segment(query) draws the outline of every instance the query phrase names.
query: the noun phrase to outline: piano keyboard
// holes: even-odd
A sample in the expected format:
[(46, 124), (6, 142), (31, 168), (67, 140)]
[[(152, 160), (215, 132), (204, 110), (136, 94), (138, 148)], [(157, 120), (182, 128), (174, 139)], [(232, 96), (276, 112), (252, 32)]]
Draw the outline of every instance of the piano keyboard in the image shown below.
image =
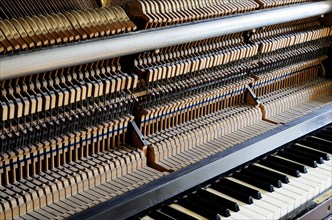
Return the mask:
[(332, 189), (332, 165), (331, 161), (332, 151), (332, 126), (331, 124), (319, 130), (303, 137), (282, 147), (276, 151), (264, 156), (238, 168), (228, 174), (223, 174), (215, 179), (211, 180), (169, 200), (160, 205), (145, 212), (147, 214), (140, 214), (135, 218), (147, 220), (158, 219), (278, 219), (282, 218), (291, 219), (296, 217), (305, 208), (307, 203), (326, 191)]

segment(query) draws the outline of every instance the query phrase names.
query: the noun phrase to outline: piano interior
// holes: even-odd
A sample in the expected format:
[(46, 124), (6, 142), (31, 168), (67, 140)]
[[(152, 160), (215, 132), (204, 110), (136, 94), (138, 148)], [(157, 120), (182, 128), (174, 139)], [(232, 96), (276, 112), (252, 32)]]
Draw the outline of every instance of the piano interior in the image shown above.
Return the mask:
[[(331, 60), (332, 30), (332, 1), (290, 0), (117, 0), (0, 0), (0, 118), (0, 219), (155, 219), (310, 219), (323, 219), (331, 215), (332, 166), (331, 161), (332, 147), (332, 101)], [(69, 55), (73, 51), (89, 56), (92, 45), (106, 45), (100, 53), (102, 58), (91, 57), (91, 62), (81, 62), (74, 54), (68, 61), (71, 65), (58, 65), (55, 55), (53, 63), (43, 64), (45, 58), (53, 59), (53, 52), (67, 47)], [(139, 51), (129, 47), (125, 55), (115, 56), (105, 43), (125, 39), (130, 43), (142, 35), (151, 36), (151, 45)], [(246, 27), (235, 19), (243, 21), (266, 12), (266, 18)], [(223, 34), (218, 34), (218, 21), (227, 23), (233, 19), (235, 25)], [(26, 72), (15, 74), (6, 71), (7, 66), (14, 69), (26, 64)], [(178, 34), (178, 43), (167, 38), (167, 31)], [(197, 28), (215, 24), (213, 34)], [(283, 9), (295, 15), (292, 19), (282, 18)], [(158, 32), (166, 34), (157, 41), (151, 35)], [(140, 196), (146, 199), (141, 203), (129, 203)], [(235, 167), (228, 159), (237, 154)], [(170, 194), (163, 192), (165, 186), (173, 187)], [(213, 161), (222, 161), (224, 166), (213, 165)], [(243, 145), (251, 146), (250, 151), (244, 151)], [(187, 28), (188, 32), (176, 32), (182, 28)], [(209, 172), (199, 171), (205, 166)]]

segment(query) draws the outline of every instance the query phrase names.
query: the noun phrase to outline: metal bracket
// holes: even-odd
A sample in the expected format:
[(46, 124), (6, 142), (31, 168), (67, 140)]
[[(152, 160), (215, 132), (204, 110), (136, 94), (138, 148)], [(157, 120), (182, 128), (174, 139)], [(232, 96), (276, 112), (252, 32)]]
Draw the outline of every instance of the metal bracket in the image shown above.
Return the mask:
[(135, 121), (130, 121), (129, 124), (128, 128), (130, 133), (130, 139), (128, 141), (132, 146), (137, 147), (141, 149), (144, 149), (147, 145), (148, 144), (141, 132), (137, 125), (136, 125)]
[(256, 106), (262, 103), (257, 99), (257, 97), (249, 85), (247, 85), (246, 88), (247, 89), (246, 96), (246, 103), (251, 105)]

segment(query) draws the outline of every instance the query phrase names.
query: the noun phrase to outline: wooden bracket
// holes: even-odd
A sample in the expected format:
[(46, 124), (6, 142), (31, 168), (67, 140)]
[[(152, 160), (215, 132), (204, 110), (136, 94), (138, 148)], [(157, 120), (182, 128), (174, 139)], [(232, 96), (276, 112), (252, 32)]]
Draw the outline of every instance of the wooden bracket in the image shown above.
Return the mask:
[(257, 98), (255, 94), (252, 90), (250, 86), (248, 84), (246, 87), (247, 90), (245, 98), (246, 99), (246, 103), (251, 105), (256, 106), (262, 103), (257, 99)]
[(136, 125), (135, 121), (130, 121), (128, 125), (129, 134), (129, 139), (128, 141), (131, 146), (137, 147), (144, 150), (148, 144), (141, 132), (137, 125)]

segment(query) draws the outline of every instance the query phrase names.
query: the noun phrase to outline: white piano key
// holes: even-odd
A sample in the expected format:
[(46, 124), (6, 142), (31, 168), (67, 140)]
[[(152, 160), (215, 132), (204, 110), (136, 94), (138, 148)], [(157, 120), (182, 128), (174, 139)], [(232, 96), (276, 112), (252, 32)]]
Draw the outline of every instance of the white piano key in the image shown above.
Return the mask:
[[(296, 204), (294, 208), (295, 208), (310, 200), (315, 196), (324, 191), (323, 189), (326, 189), (332, 186), (331, 185), (330, 176), (325, 173), (319, 166), (317, 168), (307, 167), (309, 171), (305, 174), (300, 174), (303, 176), (299, 178), (294, 177), (264, 166), (263, 165), (255, 164), (261, 167), (271, 170), (275, 172), (280, 173), (289, 177), (290, 183), (286, 184), (283, 184), (283, 187), (279, 189), (275, 187), (275, 191), (287, 196), (290, 196), (296, 200)], [(298, 198), (295, 197), (298, 195)], [(323, 174), (320, 173), (323, 172)]]
[(252, 220), (252, 217), (248, 216), (246, 216), (243, 214), (239, 212), (230, 211), (230, 216), (228, 217), (223, 217), (220, 219), (228, 219), (226, 220), (231, 219), (232, 219), (243, 220), (241, 219), (246, 220)]
[[(313, 177), (320, 181), (321, 188), (322, 192), (331, 187), (331, 175), (326, 175), (325, 171), (319, 168), (319, 167), (317, 168), (309, 168), (308, 171), (309, 176), (308, 174), (307, 176), (312, 179)], [(309, 177), (310, 173), (312, 175)], [(305, 175), (304, 177), (306, 177)]]
[[(316, 193), (314, 194), (319, 194), (319, 193), (324, 191), (323, 186), (326, 184), (321, 184), (321, 181), (325, 181), (318, 178), (316, 177), (311, 174), (312, 173), (306, 172), (308, 173), (301, 173), (301, 179), (305, 179), (307, 183), (312, 183), (313, 187), (314, 185), (316, 189)], [(293, 162), (299, 164), (301, 164), (296, 162), (280, 156), (275, 156), (277, 157), (287, 161)], [(310, 167), (307, 166), (307, 170), (311, 170)], [(316, 169), (314, 168), (313, 168), (311, 169)], [(303, 165), (302, 163), (301, 165)], [(318, 193), (317, 191), (318, 189)]]
[(264, 209), (265, 210), (269, 210), (267, 211), (272, 212), (272, 214), (271, 218), (276, 219), (278, 219), (282, 217), (280, 208), (265, 201), (267, 197), (265, 196), (264, 200), (263, 198), (262, 198), (258, 200), (257, 199), (253, 199), (253, 208), (260, 207)]
[[(281, 188), (275, 188), (275, 192), (274, 192), (270, 195), (274, 195), (276, 193), (282, 194), (285, 198), (286, 197), (293, 199), (294, 203), (294, 204), (293, 208), (288, 207), (288, 210), (293, 210), (301, 205), (306, 199), (306, 195), (299, 195), (295, 192), (291, 190), (287, 187), (287, 184), (283, 184), (283, 187)], [(319, 194), (320, 192), (321, 186), (319, 182), (317, 182), (317, 178), (308, 172), (306, 177), (309, 176), (315, 180), (309, 180), (306, 178), (302, 178), (302, 180), (301, 180), (302, 182), (304, 181), (306, 185), (310, 185), (312, 190), (309, 191), (311, 198), (315, 195)], [(287, 175), (289, 178), (295, 178), (296, 180), (301, 179), (301, 178), (292, 177)], [(279, 172), (278, 173), (285, 175), (286, 175), (286, 174)], [(313, 189), (315, 191), (312, 193), (310, 193)], [(264, 166), (260, 166), (260, 167), (265, 168)], [(270, 169), (270, 170), (275, 171), (274, 169)], [(316, 168), (311, 168), (314, 169), (318, 169)], [(291, 179), (290, 182), (292, 181)]]
[[(323, 177), (319, 174), (316, 173), (320, 171), (319, 165), (320, 167), (320, 164), (318, 164), (318, 165), (316, 168), (307, 166), (307, 173), (301, 173), (301, 177), (300, 178), (308, 180), (306, 181), (314, 182), (315, 184), (318, 188), (320, 193), (324, 192), (328, 187), (327, 177)], [(289, 161), (305, 166), (304, 164), (294, 161), (287, 159), (283, 157), (278, 156), (278, 157), (283, 159)]]
[(291, 191), (302, 195), (306, 203), (307, 200), (308, 201), (313, 198), (314, 194), (313, 192), (313, 188), (306, 185), (296, 180), (300, 178), (297, 178), (292, 176), (265, 166), (260, 164), (254, 163), (255, 165), (268, 170), (284, 175), (288, 177), (289, 181), (289, 183), (287, 184), (283, 184), (283, 187), (285, 187)]
[(302, 182), (303, 181), (298, 181), (298, 179), (295, 179), (294, 177), (290, 179), (290, 183), (289, 183), (290, 185), (302, 190), (305, 192), (303, 195), (305, 199), (306, 202), (314, 198), (315, 194), (316, 195), (314, 191), (315, 189), (315, 188)]
[(209, 220), (203, 217), (191, 210), (185, 208), (177, 204), (170, 204), (169, 206), (172, 208), (177, 210), (181, 212), (191, 216), (198, 219), (203, 220)]
[[(267, 219), (267, 217), (260, 213), (259, 212), (258, 210), (255, 211), (250, 207), (251, 205), (246, 204), (233, 198), (229, 196), (219, 192), (210, 188), (207, 188), (209, 189), (205, 189), (208, 191), (219, 196), (229, 200), (235, 202), (239, 205), (241, 214), (251, 217), (253, 219)], [(262, 209), (261, 211), (263, 211)]]
[(331, 175), (332, 173), (332, 166), (330, 166), (327, 164), (322, 164), (320, 167), (321, 169), (325, 171), (327, 175)]
[[(307, 171), (309, 171), (305, 174), (301, 173), (301, 177), (297, 178), (296, 177), (288, 176), (290, 181), (290, 183), (289, 184), (299, 188), (306, 189), (308, 193), (307, 197), (307, 201), (311, 199), (315, 196), (319, 194), (324, 188), (328, 188), (332, 186), (328, 183), (332, 182), (328, 179), (332, 178), (327, 175), (328, 176), (321, 176), (322, 179), (319, 180), (319, 177), (317, 180), (317, 173), (322, 172), (326, 172), (321, 170), (319, 164), (317, 168), (307, 167)], [(267, 167), (264, 168), (280, 173), (284, 175), (288, 175), (283, 173)], [(264, 166), (258, 164), (259, 166), (264, 167)]]
[(321, 164), (319, 167), (322, 169), (326, 170), (327, 172), (332, 173), (330, 172), (332, 169), (332, 159), (328, 160), (330, 161), (324, 161), (324, 164)]
[(330, 176), (331, 178), (332, 172), (332, 167), (331, 167), (327, 164), (320, 164), (318, 167), (318, 172), (325, 176), (329, 178)]
[(305, 184), (302, 183), (301, 178), (302, 177), (297, 178), (290, 175), (289, 176), (286, 174), (277, 170), (271, 169), (273, 168), (262, 166), (264, 165), (256, 164), (257, 165), (269, 170), (288, 176), (289, 181), (288, 185), (291, 185), (298, 188), (303, 190), (303, 191), (307, 192), (307, 201), (311, 200), (314, 197), (315, 193), (314, 191), (317, 187)]
[(260, 191), (262, 198), (258, 201), (261, 201), (261, 203), (265, 203), (265, 204), (273, 206), (274, 208), (270, 207), (272, 208), (269, 210), (273, 211), (275, 216), (281, 216), (277, 218), (280, 218), (288, 213), (288, 204), (285, 202), (283, 202), (270, 196), (271, 193), (251, 185), (240, 180), (236, 179), (232, 177), (227, 178), (229, 179), (244, 186)]
[(285, 196), (293, 199), (294, 201), (294, 209), (295, 209), (301, 205), (302, 205), (303, 199), (302, 195), (296, 193), (291, 190), (286, 186), (288, 184), (283, 184), (283, 187), (282, 188), (278, 188), (276, 189), (275, 187), (275, 192), (279, 192), (279, 193), (284, 195)]
[(300, 205), (300, 201), (299, 197), (295, 194), (287, 190), (283, 190), (282, 188), (275, 188), (275, 191), (271, 193), (273, 193), (273, 195), (279, 194), (278, 197), (283, 194), (285, 202), (288, 198), (289, 204), (288, 202), (289, 206), (288, 213), (291, 210), (293, 210), (299, 206)]
[(286, 192), (286, 193), (289, 192), (293, 195), (296, 196), (297, 202), (297, 207), (307, 202), (308, 197), (306, 192), (303, 189), (296, 187), (289, 183), (290, 184), (283, 184), (283, 187), (279, 190), (282, 190)]
[[(307, 166), (307, 173), (303, 174), (301, 174), (301, 178), (307, 179), (317, 183), (318, 188), (319, 186), (320, 193), (324, 192), (324, 191), (330, 187), (330, 182), (329, 180), (330, 176), (324, 172), (325, 171), (320, 168), (323, 167), (328, 167), (328, 163), (324, 166), (324, 164), (317, 164), (319, 165), (315, 168)], [(294, 162), (295, 163), (300, 164), (305, 166), (305, 165), (288, 159), (284, 158), (283, 159)]]
[(139, 219), (143, 220), (154, 220), (154, 219), (148, 216), (145, 216)]

